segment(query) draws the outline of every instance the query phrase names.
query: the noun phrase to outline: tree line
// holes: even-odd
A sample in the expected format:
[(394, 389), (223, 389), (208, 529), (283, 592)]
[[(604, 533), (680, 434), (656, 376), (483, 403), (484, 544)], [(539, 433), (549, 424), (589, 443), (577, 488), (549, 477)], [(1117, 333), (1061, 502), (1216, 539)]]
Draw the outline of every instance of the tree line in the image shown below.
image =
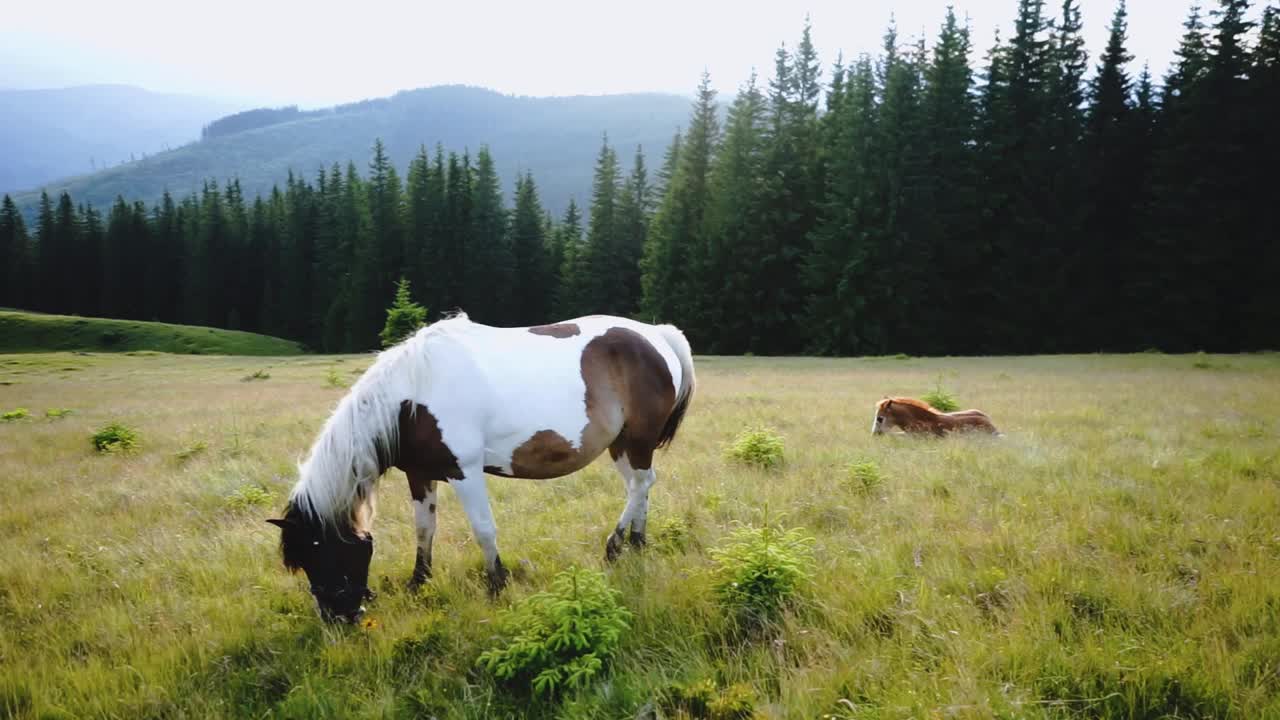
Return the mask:
[(234, 180), (177, 200), (167, 194), (153, 207), (120, 198), (106, 211), (43, 195), (31, 233), (8, 196), (0, 207), (1, 304), (50, 311), (234, 327), (290, 337), (327, 352), (373, 349), (399, 278), (433, 316), (460, 307), (480, 322), (523, 326), (588, 313), (621, 314), (683, 326), (700, 353), (977, 354), (1149, 349), (1236, 351), (1280, 346), (1280, 238), (1273, 206), (1280, 149), (1280, 9), (1268, 5), (1255, 25), (1246, 0), (1218, 0), (1210, 13), (1192, 5), (1172, 67), (1159, 84), (1145, 68), (1132, 74), (1124, 0), (1111, 18), (1109, 42), (1099, 59), (1087, 58), (1077, 0), (1048, 13), (1042, 0), (1019, 0), (1013, 33), (975, 58), (969, 30), (949, 9), (934, 40), (902, 40), (890, 26), (881, 53), (821, 65), (807, 23), (795, 49), (779, 48), (770, 80), (749, 79), (723, 112), (705, 73), (687, 125), (675, 134), (652, 181), (640, 148), (626, 169), (606, 136), (597, 157), (589, 204), (553, 218), (542, 208), (532, 173), (520, 175), (508, 206), (490, 154), (421, 149), (402, 180), (378, 141), (366, 172), (337, 164), (248, 201)]

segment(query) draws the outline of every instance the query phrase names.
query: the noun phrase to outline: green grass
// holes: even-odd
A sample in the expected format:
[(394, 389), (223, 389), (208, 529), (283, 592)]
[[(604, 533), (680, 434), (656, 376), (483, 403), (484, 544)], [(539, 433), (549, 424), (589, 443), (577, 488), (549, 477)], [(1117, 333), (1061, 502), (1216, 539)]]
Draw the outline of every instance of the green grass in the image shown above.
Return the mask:
[[(656, 456), (649, 548), (604, 565), (603, 546), (624, 501), (608, 457), (569, 477), (550, 481), (489, 480), (500, 544), (514, 581), (497, 602), (488, 601), (481, 557), (450, 489), (441, 489), (434, 579), (416, 593), (406, 589), (415, 556), (412, 516), (404, 475), (394, 470), (382, 481), (371, 584), (379, 594), (364, 626), (330, 628), (317, 620), (305, 580), (280, 568), (277, 531), (262, 520), (277, 513), (295, 478), (295, 464), (333, 407), (336, 391), (319, 381), (330, 367), (363, 368), (371, 357), (295, 357), (272, 361), (270, 382), (240, 382), (262, 364), (246, 358), (48, 354), (0, 356), (0, 408), (75, 408), (62, 420), (0, 423), (0, 547), (0, 717), (631, 718), (648, 705), (670, 717), (853, 718), (1280, 718), (1280, 357), (1157, 355), (885, 360), (699, 358), (699, 391), (676, 443)], [(501, 641), (504, 610), (551, 587), (557, 574), (573, 566), (602, 571), (632, 616), (604, 673), (585, 688), (547, 699), (497, 679), (476, 661)], [(743, 632), (719, 599), (716, 557), (737, 527), (796, 527), (814, 542), (806, 581), (763, 631)], [(875, 401), (931, 386), (940, 374), (1001, 426), (1004, 438), (870, 436)], [(786, 439), (786, 463), (767, 470), (727, 459), (723, 449), (748, 427), (770, 427)], [(112, 420), (136, 429), (144, 441), (134, 454), (97, 454), (86, 438)], [(873, 465), (880, 480), (863, 487)]]
[(32, 353), (58, 351), (130, 352), (149, 351), (180, 354), (199, 354), (285, 356), (304, 352), (296, 342), (259, 334), (213, 328), (152, 322), (56, 315), (0, 310), (0, 353)]

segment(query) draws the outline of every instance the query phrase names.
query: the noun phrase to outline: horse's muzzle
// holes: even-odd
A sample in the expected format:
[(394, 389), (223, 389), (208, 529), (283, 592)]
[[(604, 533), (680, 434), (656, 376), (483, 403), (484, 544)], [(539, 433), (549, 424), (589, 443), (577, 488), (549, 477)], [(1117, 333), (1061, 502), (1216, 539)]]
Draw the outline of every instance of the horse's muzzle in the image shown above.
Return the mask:
[(338, 622), (355, 623), (367, 611), (362, 603), (366, 599), (372, 599), (375, 595), (366, 587), (359, 587), (351, 585), (335, 589), (319, 586), (312, 586), (312, 593), (316, 600), (321, 617), (328, 622)]

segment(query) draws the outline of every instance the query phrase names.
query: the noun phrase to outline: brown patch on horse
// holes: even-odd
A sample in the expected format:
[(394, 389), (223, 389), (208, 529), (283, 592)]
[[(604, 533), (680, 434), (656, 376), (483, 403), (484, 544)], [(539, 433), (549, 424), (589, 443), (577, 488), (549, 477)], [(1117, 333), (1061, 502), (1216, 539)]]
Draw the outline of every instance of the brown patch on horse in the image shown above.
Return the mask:
[(585, 402), (589, 423), (584, 430), (581, 444), (584, 450), (591, 448), (595, 456), (608, 445), (615, 460), (613, 445), (620, 441), (631, 466), (637, 470), (651, 467), (653, 451), (662, 438), (664, 428), (676, 405), (676, 389), (666, 361), (647, 339), (633, 330), (615, 327), (588, 343), (582, 355), (581, 368), (586, 390)]
[(463, 474), (454, 455), (444, 442), (437, 420), (425, 405), (402, 401), (399, 422), (399, 445), (395, 465), (411, 477), (419, 477), (425, 480), (463, 480)]
[(906, 433), (930, 433), (941, 436), (949, 432), (961, 430), (981, 430), (994, 434), (1000, 433), (986, 414), (979, 410), (973, 409), (944, 413), (934, 408), (926, 402), (911, 397), (894, 397), (883, 399), (877, 403), (877, 415), (882, 415), (892, 421), (892, 425), (900, 428)]
[(557, 477), (574, 471), (582, 467), (580, 452), (572, 446), (568, 440), (553, 430), (542, 430), (537, 432), (514, 451), (511, 460), (512, 476), (523, 478), (542, 479)]
[(576, 446), (568, 439), (551, 430), (537, 431), (513, 452), (509, 473), (501, 467), (486, 466), (485, 472), (496, 475), (535, 479), (558, 477), (585, 467), (608, 448), (614, 461), (626, 453), (632, 468), (647, 469), (651, 466), (653, 450), (659, 443), (676, 403), (676, 393), (671, 374), (664, 359), (648, 340), (632, 329), (614, 327), (588, 342), (581, 355), (580, 368), (585, 387), (584, 403), (588, 419)]
[(575, 323), (558, 323), (531, 327), (527, 330), (532, 334), (548, 336), (561, 339), (572, 337), (581, 334), (580, 327)]

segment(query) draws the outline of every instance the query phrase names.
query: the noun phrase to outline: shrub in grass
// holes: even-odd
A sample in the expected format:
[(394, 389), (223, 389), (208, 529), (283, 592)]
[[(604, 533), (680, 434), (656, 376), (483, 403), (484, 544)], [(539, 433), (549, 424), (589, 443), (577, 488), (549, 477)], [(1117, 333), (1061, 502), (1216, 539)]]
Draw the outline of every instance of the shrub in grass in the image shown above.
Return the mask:
[(241, 378), (242, 382), (249, 382), (259, 380), (265, 380), (271, 377), (269, 373), (264, 369), (259, 369), (252, 373)]
[(945, 390), (942, 386), (941, 376), (939, 376), (935, 384), (935, 388), (922, 396), (922, 399), (936, 409), (942, 412), (951, 412), (959, 409), (959, 405), (954, 396)]
[(191, 445), (175, 454), (175, 459), (181, 463), (185, 462), (207, 450), (207, 445), (203, 440), (199, 440)]
[(246, 484), (239, 488), (225, 499), (224, 504), (229, 509), (239, 511), (271, 505), (275, 495), (267, 488), (259, 484)]
[(873, 491), (883, 483), (883, 477), (878, 465), (873, 460), (856, 460), (848, 465), (846, 472), (846, 485), (859, 493), (869, 493)]
[(7, 412), (0, 414), (0, 421), (11, 422), (24, 419), (29, 416), (29, 410), (23, 406)]
[(326, 375), (325, 386), (332, 388), (347, 388), (349, 384), (346, 379), (341, 376), (335, 368), (329, 368)]
[(690, 523), (686, 518), (678, 516), (661, 517), (655, 524), (654, 543), (659, 550), (665, 553), (682, 553), (688, 549), (690, 542)]
[(94, 433), (91, 439), (96, 451), (103, 453), (112, 453), (129, 452), (136, 449), (140, 439), (137, 431), (123, 424), (114, 422), (105, 426)]
[(775, 619), (809, 582), (813, 573), (813, 539), (798, 528), (785, 530), (767, 525), (760, 527), (743, 526), (735, 530), (721, 546), (710, 551), (715, 564), (715, 591), (722, 605), (743, 620), (764, 621)]
[(672, 685), (666, 689), (662, 703), (664, 710), (676, 717), (689, 718), (693, 720), (746, 720), (755, 717), (756, 694), (749, 685), (741, 683), (719, 688), (711, 679), (698, 682)]
[(602, 572), (572, 568), (557, 575), (550, 590), (527, 597), (502, 614), (499, 622), (500, 644), (482, 653), (477, 662), (497, 678), (531, 690), (536, 695), (553, 696), (564, 690), (582, 688), (603, 671), (605, 662), (615, 653), (633, 615), (619, 600), (621, 593), (609, 586)]
[(52, 420), (60, 419), (70, 415), (73, 411), (71, 409), (61, 408), (50, 408), (46, 410), (45, 415), (47, 419)]
[(784, 460), (784, 443), (782, 437), (770, 428), (761, 427), (746, 430), (739, 434), (726, 450), (726, 456), (732, 460), (745, 464), (767, 469), (773, 468), (782, 464)]

